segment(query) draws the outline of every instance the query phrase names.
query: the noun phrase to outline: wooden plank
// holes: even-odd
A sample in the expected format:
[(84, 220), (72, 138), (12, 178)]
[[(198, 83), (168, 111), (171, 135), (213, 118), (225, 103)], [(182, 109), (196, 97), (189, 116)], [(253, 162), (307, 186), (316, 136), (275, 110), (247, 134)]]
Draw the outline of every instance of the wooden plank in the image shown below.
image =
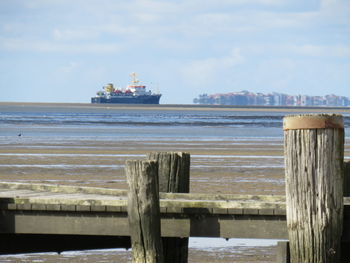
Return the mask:
[(105, 212), (106, 210), (106, 206), (104, 206), (92, 205), (90, 209), (90, 211), (95, 212)]
[[(285, 196), (267, 195), (234, 195), (212, 194), (201, 194), (171, 193), (160, 193), (161, 199), (166, 200), (168, 199), (173, 200), (175, 199), (180, 200), (184, 200), (191, 201), (189, 200), (201, 201), (199, 200), (208, 201), (214, 200), (223, 201), (240, 201), (250, 203), (279, 203), (277, 202), (284, 203), (285, 201)], [(116, 196), (112, 194), (113, 192), (106, 194), (94, 194), (93, 187), (89, 191), (93, 193), (67, 193), (53, 192), (55, 193), (46, 192), (42, 194), (39, 190), (37, 193), (39, 194), (33, 194), (33, 199), (37, 196), (41, 200), (50, 199), (49, 197), (50, 195), (52, 200), (54, 198), (58, 199), (86, 199), (105, 200), (106, 202), (111, 199), (116, 200), (126, 200), (126, 190), (124, 195)], [(0, 196), (7, 197), (16, 197), (20, 198), (22, 189), (18, 192), (14, 191), (12, 195), (4, 193)], [(19, 184), (23, 187), (27, 185), (24, 184)], [(14, 186), (18, 186), (18, 184), (14, 184)], [(26, 189), (24, 193), (28, 193)], [(30, 191), (31, 194), (35, 192)], [(30, 183), (29, 186), (33, 186)]]
[(227, 211), (228, 209), (228, 214), (234, 215), (236, 214), (240, 215), (243, 214), (243, 209), (241, 208), (228, 208)]
[(228, 209), (226, 208), (212, 208), (212, 213), (215, 214), (228, 214)]
[(229, 194), (214, 194), (192, 193), (167, 193), (161, 192), (160, 195), (160, 199), (164, 199), (193, 200), (198, 200), (196, 201), (205, 200), (209, 201), (214, 200), (212, 201), (216, 200), (220, 201), (221, 200), (234, 201), (253, 202), (251, 203), (258, 202), (271, 202), (271, 203), (275, 202), (279, 202), (284, 203), (286, 200), (285, 195), (251, 195)]
[(188, 214), (212, 214), (213, 212), (213, 208), (203, 208), (199, 207), (201, 208), (183, 208), (183, 213)]
[(91, 206), (87, 205), (77, 205), (76, 207), (76, 211), (83, 212), (87, 212), (91, 211)]
[(160, 199), (160, 207), (172, 207), (195, 208), (221, 208), (228, 209), (232, 208), (245, 209), (285, 209), (285, 203), (279, 202), (244, 202), (232, 200), (233, 201), (221, 200), (194, 200), (164, 199)]
[(183, 208), (181, 207), (166, 207), (166, 213), (175, 213), (179, 214), (183, 213)]
[(259, 213), (259, 209), (249, 208), (244, 208), (243, 210), (243, 214), (246, 215), (258, 215)]
[(9, 203), (8, 206), (8, 210), (17, 210), (17, 204), (13, 203)]
[[(0, 214), (0, 220), (2, 224), (0, 227), (0, 233), (29, 234), (56, 234), (79, 235), (129, 236), (129, 228), (127, 214), (125, 213), (106, 212), (64, 211), (33, 211), (3, 210)], [(288, 239), (285, 216), (237, 215), (233, 215), (193, 214), (189, 215), (179, 214), (163, 214), (161, 220), (161, 232), (162, 236), (173, 237), (213, 237), (236, 238), (263, 238)]]
[[(0, 197), (20, 197), (22, 193), (38, 193), (38, 197), (42, 191), (46, 195), (50, 195), (58, 197), (71, 198), (75, 198), (75, 196), (84, 196), (92, 198), (95, 196), (97, 200), (98, 199), (108, 198), (113, 197), (116, 199), (120, 199), (122, 200), (127, 198), (127, 190), (120, 190), (100, 188), (88, 187), (89, 190), (83, 191), (78, 191), (86, 187), (72, 187), (72, 191), (63, 191), (61, 192), (57, 191), (49, 192), (51, 191), (30, 190), (20, 189), (27, 187), (31, 189), (33, 186), (34, 190), (33, 184), (6, 183), (6, 185), (11, 185), (11, 190), (4, 188), (0, 188)], [(168, 193), (160, 192), (160, 199), (168, 199), (201, 200), (221, 200), (234, 201), (257, 202), (272, 202), (270, 203), (279, 202), (283, 203), (286, 200), (284, 195), (248, 195), (226, 194), (221, 194), (181, 193)], [(54, 185), (48, 185), (36, 184), (39, 189), (51, 186), (56, 186)], [(77, 192), (74, 192), (73, 189), (76, 189)], [(15, 190), (17, 186), (19, 189)]]
[(46, 210), (55, 211), (60, 211), (61, 209), (61, 205), (59, 204), (46, 204)]
[[(86, 212), (82, 211), (73, 213), (72, 212), (52, 211), (43, 211), (39, 213), (34, 213), (31, 211), (11, 211), (7, 210), (0, 214), (0, 219), (3, 224), (0, 228), (0, 233), (31, 234), (54, 234), (77, 235), (86, 235), (127, 236), (129, 235), (129, 231), (127, 215), (119, 216), (107, 216), (98, 212), (93, 216), (86, 216)], [(105, 226), (117, 226), (115, 229)]]
[(23, 204), (27, 203), (36, 204), (53, 204), (72, 205), (76, 205), (89, 206), (93, 205), (108, 206), (115, 206), (126, 207), (127, 205), (127, 200), (116, 199), (112, 197), (99, 199), (93, 199), (89, 196), (82, 196), (74, 198), (68, 197), (63, 197), (57, 198), (59, 197), (44, 196), (36, 197), (32, 196), (34, 197), (16, 197), (11, 199), (10, 202), (14, 202), (18, 204)]
[(263, 209), (259, 209), (259, 215), (274, 215), (274, 209), (267, 209), (261, 208)]
[[(276, 216), (267, 216), (239, 215), (235, 215), (234, 218), (227, 217), (223, 217), (219, 218), (217, 225), (221, 231), (220, 236), (226, 238), (262, 238), (287, 239), (288, 237), (286, 218), (283, 216), (274, 217)], [(204, 225), (201, 226), (204, 227)]]
[(61, 210), (64, 211), (76, 211), (76, 206), (74, 205), (66, 205), (62, 204), (61, 206)]
[(115, 206), (107, 205), (106, 207), (106, 211), (109, 212), (121, 212), (121, 208), (123, 208), (119, 206)]
[(189, 237), (191, 232), (191, 221), (188, 217), (184, 217), (164, 216), (161, 219), (161, 236), (164, 237)]
[(32, 204), (31, 210), (32, 208), (32, 210), (43, 211), (47, 210), (47, 208), (45, 204)]
[(17, 204), (17, 210), (31, 210), (32, 208), (32, 204), (28, 203), (23, 203), (25, 204)]
[(95, 194), (107, 195), (120, 196), (127, 196), (127, 190), (113, 189), (93, 187), (72, 186), (66, 185), (43, 184), (35, 184), (7, 182), (0, 182), (0, 189), (17, 189), (33, 191), (38, 192), (52, 192), (65, 193), (67, 194), (72, 193)]
[(276, 208), (278, 209), (274, 209), (274, 215), (286, 215), (286, 209), (282, 209)]

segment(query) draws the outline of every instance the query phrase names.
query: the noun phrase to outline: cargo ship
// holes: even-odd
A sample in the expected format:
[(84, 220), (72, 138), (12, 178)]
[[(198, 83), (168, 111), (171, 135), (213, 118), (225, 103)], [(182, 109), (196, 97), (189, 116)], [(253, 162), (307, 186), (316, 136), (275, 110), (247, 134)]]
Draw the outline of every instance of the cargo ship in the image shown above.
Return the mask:
[(103, 90), (97, 92), (96, 96), (91, 98), (91, 103), (102, 103), (125, 104), (159, 104), (161, 94), (157, 93), (153, 93), (151, 90), (146, 90), (146, 86), (142, 85), (138, 79), (136, 73), (131, 74), (132, 79), (130, 85), (123, 89), (121, 88), (114, 88), (113, 84), (110, 83), (103, 87)]

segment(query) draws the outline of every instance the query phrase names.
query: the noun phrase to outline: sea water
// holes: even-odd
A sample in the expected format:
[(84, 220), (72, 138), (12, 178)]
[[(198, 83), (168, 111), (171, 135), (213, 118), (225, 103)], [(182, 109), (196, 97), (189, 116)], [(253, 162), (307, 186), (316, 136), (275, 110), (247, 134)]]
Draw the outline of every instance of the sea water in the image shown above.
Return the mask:
[[(229, 137), (257, 138), (272, 137), (282, 137), (282, 120), (285, 115), (296, 114), (291, 110), (281, 109), (269, 110), (257, 109), (253, 111), (247, 110), (203, 109), (205, 110), (191, 109), (181, 110), (181, 106), (175, 107), (170, 110), (161, 108), (157, 109), (135, 109), (131, 108), (127, 109), (111, 107), (102, 108), (86, 107), (61, 107), (55, 106), (49, 107), (21, 106), (5, 107), (0, 104), (0, 134), (1, 138), (22, 134), (43, 139), (50, 137), (61, 139), (92, 137), (99, 139), (130, 138), (147, 140), (153, 137), (159, 138), (170, 137), (182, 140), (186, 138), (196, 137), (205, 140)], [(350, 127), (350, 115), (349, 111), (344, 110), (343, 115), (346, 128)]]

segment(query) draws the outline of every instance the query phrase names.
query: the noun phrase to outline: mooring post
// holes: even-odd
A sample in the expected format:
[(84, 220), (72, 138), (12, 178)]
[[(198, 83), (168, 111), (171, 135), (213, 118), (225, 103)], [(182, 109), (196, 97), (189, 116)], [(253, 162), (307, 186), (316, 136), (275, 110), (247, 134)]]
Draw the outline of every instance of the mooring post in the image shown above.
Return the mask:
[[(156, 153), (148, 153), (148, 160), (156, 160), (158, 163), (159, 190), (160, 192), (181, 193), (189, 193), (190, 177), (190, 154), (182, 152), (160, 152)], [(164, 237), (162, 239), (164, 258), (165, 262), (170, 263), (187, 263), (188, 255), (188, 238)]]
[(341, 115), (331, 115), (322, 114), (318, 115), (302, 115), (288, 116), (284, 118), (285, 175), (286, 179), (286, 192), (287, 222), (290, 246), (291, 263), (310, 262), (321, 263), (340, 262), (341, 254), (341, 240), (343, 221), (343, 166), (344, 144), (344, 130), (343, 119)]
[(154, 161), (136, 161), (130, 160), (126, 162), (126, 172), (129, 189), (128, 196), (128, 215), (129, 225), (132, 247), (132, 253), (133, 263), (164, 263), (161, 239), (160, 213), (158, 183), (158, 164)]

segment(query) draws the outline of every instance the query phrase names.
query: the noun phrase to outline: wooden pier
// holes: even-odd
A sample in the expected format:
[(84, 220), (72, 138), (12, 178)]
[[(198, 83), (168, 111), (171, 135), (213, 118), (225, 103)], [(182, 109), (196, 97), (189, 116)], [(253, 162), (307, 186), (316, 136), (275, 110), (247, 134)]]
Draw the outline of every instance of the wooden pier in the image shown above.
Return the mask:
[[(46, 185), (40, 184), (0, 183), (0, 205), (1, 209), (0, 220), (1, 224), (0, 229), (1, 234), (87, 235), (118, 236), (129, 236), (129, 229), (127, 213), (127, 191), (100, 188)], [(285, 196), (279, 196), (225, 195), (195, 194), (173, 193), (160, 193), (160, 204), (162, 236), (175, 237), (212, 237), (235, 238), (262, 238), (287, 239)]]
[[(127, 191), (88, 187), (81, 187), (39, 184), (0, 183), (0, 236), (12, 241), (12, 243), (1, 242), (0, 253), (43, 251), (49, 251), (56, 247), (55, 251), (89, 248), (112, 247), (130, 247), (129, 229), (127, 213)], [(225, 195), (160, 193), (161, 228), (162, 236), (175, 237), (208, 237), (241, 238), (288, 239), (285, 196), (263, 195)], [(344, 197), (344, 224), (342, 240), (350, 243), (350, 197)], [(63, 248), (60, 243), (60, 238), (77, 236), (84, 240), (95, 240), (96, 243), (88, 243), (80, 248), (75, 242)], [(33, 247), (28, 244), (25, 236), (33, 238), (37, 241), (37, 247)], [(116, 236), (120, 239), (110, 239)], [(46, 241), (40, 245), (40, 240)], [(51, 247), (47, 242), (53, 242)], [(27, 243), (21, 244), (21, 240)]]

